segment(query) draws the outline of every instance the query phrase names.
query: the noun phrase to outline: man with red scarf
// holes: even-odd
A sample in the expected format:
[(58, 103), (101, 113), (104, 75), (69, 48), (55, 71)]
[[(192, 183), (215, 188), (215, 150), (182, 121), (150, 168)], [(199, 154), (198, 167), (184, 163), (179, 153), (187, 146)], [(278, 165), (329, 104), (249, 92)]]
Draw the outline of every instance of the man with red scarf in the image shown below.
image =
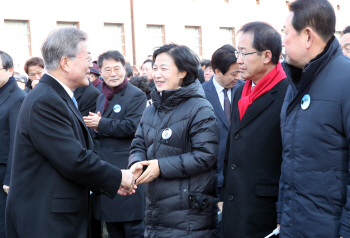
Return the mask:
[[(126, 77), (125, 62), (123, 55), (117, 51), (107, 51), (99, 56), (98, 62), (103, 80), (102, 87), (102, 94), (98, 97), (96, 105), (96, 113), (90, 112), (89, 116), (84, 118), (86, 125), (93, 129), (93, 135), (99, 142), (98, 154), (102, 160), (106, 161), (121, 168), (127, 168), (131, 143), (146, 105), (146, 95), (139, 89), (129, 83)], [(126, 238), (130, 237), (137, 238), (143, 237), (144, 231), (144, 225), (143, 220), (145, 208), (145, 203), (144, 186), (140, 185), (135, 193), (127, 198), (123, 196), (117, 196), (113, 199), (102, 196), (96, 196), (92, 195), (92, 209), (94, 218), (101, 220), (106, 222), (107, 229), (110, 237)]]
[(278, 199), (278, 185), (282, 160), (282, 148), (280, 126), (280, 113), (288, 83), (285, 73), (279, 61), (282, 48), (282, 44), (280, 34), (268, 24), (260, 22), (252, 22), (243, 26), (240, 30), (241, 35), (236, 53), (237, 60), (242, 79), (247, 82), (236, 90), (232, 103), (231, 124), (224, 163), (224, 180), (219, 205), (223, 212), (222, 231), (222, 237), (239, 238), (258, 238), (265, 237), (275, 229), (277, 217), (275, 205)]

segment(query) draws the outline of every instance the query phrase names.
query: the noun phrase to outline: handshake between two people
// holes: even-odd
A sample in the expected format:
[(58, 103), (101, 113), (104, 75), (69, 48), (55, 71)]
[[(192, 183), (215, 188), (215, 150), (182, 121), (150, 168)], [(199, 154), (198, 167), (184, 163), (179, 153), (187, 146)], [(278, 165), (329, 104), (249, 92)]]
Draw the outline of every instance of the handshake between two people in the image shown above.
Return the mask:
[[(122, 179), (120, 189), (118, 190), (118, 194), (123, 195), (129, 195), (134, 194), (137, 188), (137, 185), (151, 182), (155, 179), (160, 175), (160, 171), (159, 167), (158, 160), (148, 160), (150, 161), (145, 161), (137, 162), (132, 165), (129, 170), (121, 170), (122, 172)], [(144, 172), (144, 166), (147, 166), (147, 168)]]

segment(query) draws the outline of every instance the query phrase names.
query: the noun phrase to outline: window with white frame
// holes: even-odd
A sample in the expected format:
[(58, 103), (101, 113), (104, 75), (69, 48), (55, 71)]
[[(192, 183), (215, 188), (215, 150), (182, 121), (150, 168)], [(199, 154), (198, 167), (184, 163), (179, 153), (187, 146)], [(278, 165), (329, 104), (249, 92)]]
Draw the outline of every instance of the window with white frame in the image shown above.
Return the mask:
[(192, 50), (199, 56), (203, 55), (202, 54), (201, 37), (201, 31), (200, 27), (188, 26), (186, 26), (185, 29), (185, 45), (187, 46)]
[(125, 55), (124, 44), (124, 35), (123, 24), (105, 23), (104, 26), (104, 51), (113, 50), (118, 50), (121, 54)]
[(221, 40), (221, 45), (229, 44), (234, 46), (235, 44), (235, 38), (234, 36), (235, 32), (234, 28), (221, 27), (220, 30), (220, 35), (219, 39)]
[(30, 37), (29, 26), (28, 21), (18, 20), (5, 20), (4, 23), (5, 30), (4, 35), (7, 37), (3, 37), (4, 43), (2, 47), (13, 58), (16, 68), (23, 64), (29, 58), (31, 54), (30, 43)]
[(57, 22), (57, 28), (68, 28), (72, 27), (75, 28), (79, 28), (78, 25), (78, 23), (76, 22)]
[(165, 44), (164, 30), (164, 26), (160, 25), (147, 25), (146, 30), (146, 45), (147, 55), (153, 55), (154, 49), (161, 46)]

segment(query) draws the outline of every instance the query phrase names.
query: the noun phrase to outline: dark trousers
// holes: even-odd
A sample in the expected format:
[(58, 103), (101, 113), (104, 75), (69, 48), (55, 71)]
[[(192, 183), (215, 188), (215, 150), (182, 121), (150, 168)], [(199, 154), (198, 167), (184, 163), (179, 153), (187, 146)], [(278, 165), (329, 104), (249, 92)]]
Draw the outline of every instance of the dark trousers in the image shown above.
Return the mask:
[[(5, 212), (7, 195), (4, 191), (2, 187), (1, 186), (0, 192), (0, 238), (6, 238), (5, 225)], [(4, 179), (7, 167), (7, 165), (5, 164), (0, 164), (0, 181), (3, 181)], [(3, 184), (0, 185), (2, 186)]]
[(106, 226), (108, 231), (109, 237), (110, 238), (143, 238), (144, 236), (145, 225), (143, 220), (135, 220), (137, 221), (123, 222), (106, 222)]

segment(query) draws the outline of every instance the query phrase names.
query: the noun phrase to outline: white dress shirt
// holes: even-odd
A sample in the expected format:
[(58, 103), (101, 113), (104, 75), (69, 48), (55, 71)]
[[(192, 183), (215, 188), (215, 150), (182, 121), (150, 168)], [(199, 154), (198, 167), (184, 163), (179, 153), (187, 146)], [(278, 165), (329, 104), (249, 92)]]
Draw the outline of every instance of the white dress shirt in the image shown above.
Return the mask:
[[(214, 74), (213, 78), (213, 82), (214, 86), (216, 89), (219, 99), (221, 105), (223, 110), (224, 110), (224, 91), (223, 93), (224, 88), (225, 87), (223, 87), (216, 81), (215, 76)], [(231, 105), (231, 88), (227, 90), (227, 95), (229, 99)]]
[(74, 94), (68, 87), (52, 75), (48, 73), (45, 74), (47, 74), (53, 78), (63, 87), (70, 97), (71, 98), (73, 98)]

